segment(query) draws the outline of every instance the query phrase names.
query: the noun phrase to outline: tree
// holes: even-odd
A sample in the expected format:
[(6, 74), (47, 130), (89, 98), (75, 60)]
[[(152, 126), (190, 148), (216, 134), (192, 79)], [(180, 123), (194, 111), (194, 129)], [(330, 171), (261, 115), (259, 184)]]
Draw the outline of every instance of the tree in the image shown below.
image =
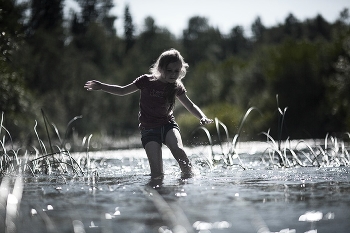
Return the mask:
[(253, 36), (253, 40), (256, 42), (262, 42), (264, 37), (265, 27), (262, 22), (260, 17), (257, 17), (253, 23), (251, 27), (252, 32)]
[[(23, 88), (23, 83), (21, 80), (20, 73), (14, 69), (12, 62), (13, 62), (13, 54), (16, 52), (23, 42), (24, 30), (23, 20), (23, 16), (26, 6), (22, 4), (18, 5), (12, 0), (6, 0), (2, 2), (0, 13), (0, 72), (1, 78), (0, 93), (1, 107), (0, 112), (7, 110), (12, 110), (16, 109), (18, 112), (20, 105), (20, 96), (18, 96), (19, 92), (18, 91)], [(8, 103), (2, 102), (4, 101)]]
[(186, 52), (185, 55), (186, 59), (190, 65), (194, 65), (204, 60), (210, 60), (215, 61), (223, 58), (222, 43), (223, 41), (222, 36), (219, 30), (209, 26), (207, 18), (197, 16), (189, 19), (188, 28), (183, 31), (183, 46)]
[(41, 29), (48, 31), (54, 30), (62, 26), (63, 20), (63, 0), (31, 0), (31, 15), (29, 25), (29, 34), (34, 34), (36, 30)]
[(284, 32), (286, 36), (290, 36), (291, 38), (298, 39), (301, 37), (302, 31), (301, 33), (301, 28), (298, 20), (293, 14), (289, 14), (287, 18), (285, 20), (284, 28)]
[(167, 29), (158, 27), (155, 21), (152, 17), (147, 17), (144, 22), (144, 29), (140, 33), (135, 43), (133, 51), (133, 62), (140, 62), (139, 65), (141, 67), (145, 70), (153, 63), (154, 63), (158, 56), (164, 51), (172, 47), (180, 49), (178, 44), (175, 38)]
[[(32, 95), (23, 78), (23, 70), (15, 66), (14, 63), (16, 60), (16, 54), (20, 48), (25, 44), (24, 39), (24, 12), (27, 8), (27, 4), (17, 4), (16, 1), (10, 0), (6, 0), (1, 2), (0, 19), (0, 100), (0, 114), (4, 113), (5, 117), (3, 124), (11, 133), (13, 140), (23, 140), (17, 128), (20, 127), (24, 131), (28, 129), (28, 118), (31, 114), (32, 106), (31, 102), (34, 103)], [(26, 133), (23, 131), (22, 135)]]
[(350, 18), (348, 9), (344, 9), (340, 14), (340, 16), (335, 25), (336, 29), (333, 33), (334, 34), (333, 41), (334, 41), (333, 46), (337, 48), (341, 52), (337, 52), (338, 56), (334, 64), (335, 72), (331, 76), (327, 84), (328, 90), (327, 98), (328, 97), (329, 106), (332, 110), (330, 116), (329, 125), (337, 129), (346, 129), (350, 128), (350, 77)]
[(114, 7), (113, 0), (77, 0), (82, 10), (79, 16), (76, 12), (73, 15), (72, 23), (71, 27), (74, 34), (78, 34), (85, 33), (91, 22), (92, 23), (98, 23), (104, 27), (107, 33), (111, 35), (115, 35), (116, 31), (114, 27), (114, 22), (117, 18), (116, 16), (110, 15), (110, 10)]
[(319, 38), (323, 38), (327, 40), (330, 40), (331, 38), (331, 26), (321, 15), (317, 15), (316, 18), (309, 20), (308, 19), (305, 25), (306, 29), (306, 34), (307, 38), (311, 40), (315, 40)]
[(135, 31), (132, 19), (132, 17), (129, 10), (129, 6), (127, 4), (124, 11), (124, 34), (126, 46), (126, 54), (133, 46), (135, 41), (134, 38), (134, 33)]
[[(263, 59), (264, 74), (266, 81), (266, 85), (270, 97), (277, 95), (278, 93), (280, 108), (288, 107), (286, 118), (288, 128), (293, 130), (288, 132), (290, 137), (298, 138), (302, 138), (306, 136), (318, 137), (325, 134), (325, 120), (326, 89), (324, 84), (327, 76), (330, 71), (333, 56), (321, 56), (328, 48), (328, 44), (324, 42), (314, 43), (307, 41), (297, 41), (290, 39), (279, 45), (273, 46), (265, 55)], [(307, 131), (309, 135), (304, 132)]]
[(116, 30), (114, 26), (114, 23), (118, 16), (110, 15), (110, 10), (114, 7), (113, 0), (104, 0), (101, 5), (100, 10), (99, 16), (100, 20), (108, 33), (113, 36), (116, 35)]
[(63, 0), (33, 0), (31, 6), (31, 11), (26, 38), (27, 44), (28, 46), (21, 48), (22, 55), (19, 60), (27, 71), (25, 74), (26, 81), (37, 93), (44, 94), (60, 87), (62, 83), (61, 67), (62, 61), (62, 53), (64, 46), (65, 35), (62, 23), (63, 23), (63, 14), (62, 10), (63, 4)]
[(245, 37), (243, 28), (240, 26), (235, 26), (231, 31), (226, 42), (227, 44), (224, 49), (225, 52), (226, 50), (227, 56), (232, 54), (236, 55), (241, 54), (241, 55), (247, 53), (250, 49), (250, 43), (246, 37)]

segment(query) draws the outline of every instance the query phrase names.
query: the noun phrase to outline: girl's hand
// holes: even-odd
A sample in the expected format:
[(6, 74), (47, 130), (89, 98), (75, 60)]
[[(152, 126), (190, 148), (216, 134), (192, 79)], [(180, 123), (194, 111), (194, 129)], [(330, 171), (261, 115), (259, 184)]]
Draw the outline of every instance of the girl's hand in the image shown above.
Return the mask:
[(211, 119), (209, 119), (205, 117), (203, 117), (200, 121), (200, 125), (204, 125), (209, 124), (215, 122)]
[(94, 80), (90, 80), (92, 81), (87, 81), (85, 85), (84, 84), (84, 88), (88, 90), (88, 91), (97, 90), (101, 90), (102, 84), (101, 82)]

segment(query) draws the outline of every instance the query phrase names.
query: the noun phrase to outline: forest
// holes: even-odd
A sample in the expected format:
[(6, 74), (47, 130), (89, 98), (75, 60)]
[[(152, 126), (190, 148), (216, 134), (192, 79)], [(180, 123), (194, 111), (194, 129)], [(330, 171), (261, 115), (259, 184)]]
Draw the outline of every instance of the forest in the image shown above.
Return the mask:
[[(208, 18), (197, 16), (191, 17), (181, 36), (176, 37), (167, 28), (159, 27), (152, 16), (145, 18), (141, 30), (136, 32), (129, 6), (125, 6), (123, 15), (111, 15), (110, 11), (114, 7), (113, 0), (76, 0), (82, 10), (78, 12), (71, 11), (66, 17), (63, 12), (64, 0), (29, 0), (25, 1), (3, 0), (0, 4), (0, 129), (4, 127), (14, 141), (28, 145), (36, 138), (34, 127), (39, 132), (44, 132), (44, 117), (63, 134), (81, 138), (92, 133), (96, 140), (109, 138), (115, 140), (131, 137), (138, 134), (138, 94), (119, 97), (100, 92), (88, 92), (83, 88), (85, 81), (93, 79), (112, 84), (125, 85), (147, 72), (162, 51), (175, 47), (181, 52), (190, 68), (183, 81), (190, 97), (211, 118), (217, 118), (226, 125), (231, 135), (236, 132), (245, 113), (251, 106), (258, 110), (250, 112), (243, 128), (242, 137), (246, 140), (265, 140), (261, 132), (268, 132), (274, 137), (282, 131), (282, 139), (324, 138), (327, 133), (341, 135), (350, 131), (350, 18), (348, 9), (342, 9), (336, 22), (328, 22), (320, 15), (301, 21), (292, 14), (287, 15), (283, 23), (266, 28), (259, 16), (253, 20), (251, 27), (252, 35), (248, 36), (242, 27), (233, 22), (230, 34), (222, 34), (218, 28), (211, 26)], [(200, 122), (177, 103), (175, 110), (175, 116), (181, 128), (185, 143), (191, 143), (192, 132)], [(113, 23), (117, 20), (124, 22), (124, 31), (117, 33)], [(216, 125), (209, 125), (212, 131)], [(283, 125), (279, 124), (283, 115)], [(71, 123), (68, 130), (67, 125), (73, 119)]]

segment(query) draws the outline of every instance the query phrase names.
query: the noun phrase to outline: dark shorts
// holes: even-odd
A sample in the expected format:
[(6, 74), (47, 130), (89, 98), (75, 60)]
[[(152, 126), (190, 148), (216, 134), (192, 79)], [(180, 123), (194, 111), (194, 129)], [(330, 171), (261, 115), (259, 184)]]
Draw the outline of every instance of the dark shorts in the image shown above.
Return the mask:
[(160, 127), (148, 129), (141, 129), (141, 139), (143, 147), (145, 148), (146, 144), (151, 141), (154, 141), (162, 145), (162, 143), (165, 143), (165, 137), (169, 130), (176, 129), (179, 131), (180, 131), (178, 124), (174, 121), (170, 123), (168, 123)]

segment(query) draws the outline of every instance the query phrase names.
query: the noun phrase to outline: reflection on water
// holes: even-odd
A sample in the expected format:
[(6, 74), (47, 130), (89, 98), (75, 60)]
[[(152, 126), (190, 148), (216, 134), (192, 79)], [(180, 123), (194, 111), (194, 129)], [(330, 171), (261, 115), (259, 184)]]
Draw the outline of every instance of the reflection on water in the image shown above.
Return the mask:
[[(175, 160), (166, 156), (164, 162), (165, 176), (164, 180), (150, 180), (148, 162), (145, 156), (139, 155), (130, 157), (130, 153), (120, 155), (115, 153), (107, 156), (96, 155), (94, 162), (98, 170), (95, 175), (88, 177), (46, 176), (22, 176), (23, 192), (21, 197), (17, 196), (18, 212), (11, 216), (13, 224), (18, 232), (133, 232), (202, 232), (221, 232), (346, 232), (350, 227), (350, 196), (349, 167), (270, 169), (251, 159), (245, 163), (250, 163), (250, 169), (244, 170), (238, 166), (225, 167), (219, 165), (211, 169), (201, 163), (194, 163), (196, 177), (185, 180), (180, 179), (180, 171)], [(14, 196), (15, 180), (2, 178), (0, 192), (0, 233), (4, 228), (6, 219), (5, 206), (15, 202)]]

